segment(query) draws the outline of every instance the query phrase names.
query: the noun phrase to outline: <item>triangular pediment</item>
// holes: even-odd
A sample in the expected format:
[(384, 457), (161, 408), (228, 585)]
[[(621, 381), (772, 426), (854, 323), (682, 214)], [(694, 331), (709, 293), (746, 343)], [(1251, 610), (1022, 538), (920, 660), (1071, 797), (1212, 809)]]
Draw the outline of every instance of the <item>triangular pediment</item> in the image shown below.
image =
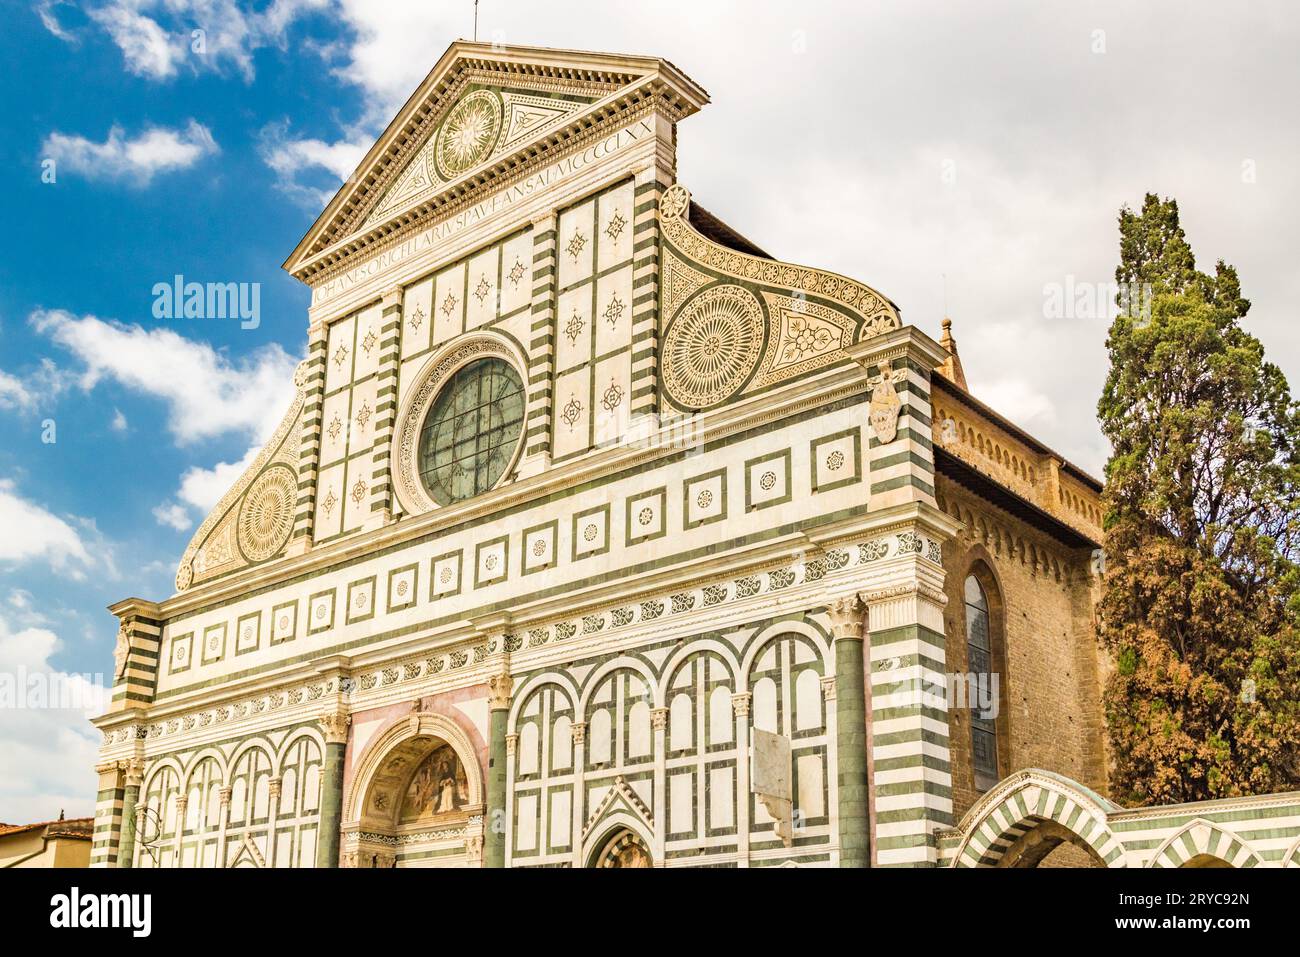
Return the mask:
[(363, 222), (365, 227), (376, 225), (411, 208), (484, 163), (508, 152), (521, 143), (534, 138), (549, 127), (580, 111), (600, 97), (596, 94), (565, 94), (537, 95), (529, 90), (500, 85), (471, 84), (436, 126), (425, 133), (423, 142), (377, 200)]
[(690, 115), (707, 102), (707, 93), (662, 59), (456, 41), (447, 50), (323, 212), (283, 266), (306, 282), (316, 268), (364, 247), (396, 226), (439, 212), (447, 203), (492, 187), (525, 164), (562, 149), (579, 129), (655, 98), (678, 116)]

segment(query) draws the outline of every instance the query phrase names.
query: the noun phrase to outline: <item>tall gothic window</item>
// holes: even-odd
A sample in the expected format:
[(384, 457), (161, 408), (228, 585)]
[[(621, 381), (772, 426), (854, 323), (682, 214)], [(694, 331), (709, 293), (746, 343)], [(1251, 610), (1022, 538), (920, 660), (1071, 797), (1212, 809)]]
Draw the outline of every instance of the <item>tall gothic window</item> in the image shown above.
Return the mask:
[[(964, 591), (968, 661), (969, 671), (975, 676), (981, 688), (992, 688), (993, 657), (990, 630), (989, 604), (984, 590), (974, 575), (965, 578)], [(986, 791), (999, 781), (997, 745), (996, 720), (993, 715), (986, 716), (978, 706), (971, 708), (972, 757), (975, 789), (981, 792)]]

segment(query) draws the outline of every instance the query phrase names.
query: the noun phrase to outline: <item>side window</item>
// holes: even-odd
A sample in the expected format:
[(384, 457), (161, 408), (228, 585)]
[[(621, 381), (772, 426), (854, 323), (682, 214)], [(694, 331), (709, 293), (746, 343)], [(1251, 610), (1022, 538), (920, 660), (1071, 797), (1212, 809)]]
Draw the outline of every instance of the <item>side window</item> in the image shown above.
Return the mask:
[[(965, 579), (964, 587), (967, 651), (970, 672), (975, 675), (981, 686), (988, 687), (994, 669), (989, 604), (985, 591), (976, 577), (972, 575)], [(972, 758), (975, 788), (983, 793), (999, 781), (998, 747), (996, 721), (993, 716), (984, 716), (977, 707), (971, 710)]]

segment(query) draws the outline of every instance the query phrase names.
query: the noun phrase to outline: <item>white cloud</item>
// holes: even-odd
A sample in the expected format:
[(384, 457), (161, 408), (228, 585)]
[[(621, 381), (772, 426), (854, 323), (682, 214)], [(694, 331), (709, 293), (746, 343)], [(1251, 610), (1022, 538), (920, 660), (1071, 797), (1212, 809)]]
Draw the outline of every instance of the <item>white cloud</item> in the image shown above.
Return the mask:
[(89, 546), (73, 523), (20, 496), (12, 480), (0, 479), (0, 550), (0, 562), (22, 563), (44, 561), (57, 570), (66, 572), (76, 578), (84, 577), (84, 570), (96, 563)]
[(168, 428), (181, 445), (230, 433), (240, 433), (263, 440), (270, 435), (287, 409), (293, 394), (292, 374), (297, 362), (274, 343), (235, 360), (204, 342), (188, 339), (167, 328), (148, 329), (89, 316), (78, 317), (59, 309), (32, 313), (32, 326), (72, 353), (84, 364), (79, 385), (88, 390), (107, 378), (135, 392), (162, 400), (169, 408)]
[(208, 469), (193, 466), (182, 475), (177, 497), (204, 514), (213, 509), (223, 496), (250, 465), (261, 449), (260, 445), (251, 446), (240, 461), (232, 462), (222, 462)]
[(37, 14), (46, 30), (61, 40), (70, 43), (78, 42), (76, 36), (63, 28), (55, 13), (55, 9), (60, 6), (66, 5), (66, 0), (39, 0), (33, 8)]
[(29, 409), (34, 403), (35, 399), (21, 380), (0, 370), (0, 408), (11, 409)]
[[(289, 125), (287, 121), (266, 126), (260, 133), (258, 150), (263, 162), (276, 173), (278, 188), (301, 202), (314, 206), (324, 206), (332, 198), (340, 183), (346, 181), (370, 147), (373, 138), (353, 132), (350, 137), (331, 143), (315, 138), (293, 139), (288, 136)], [(301, 182), (305, 174), (313, 174), (323, 170), (326, 174), (325, 185), (318, 187)]]
[(209, 130), (192, 118), (184, 129), (150, 128), (129, 140), (120, 126), (113, 126), (104, 142), (98, 143), (81, 136), (52, 132), (43, 143), (43, 155), (56, 161), (59, 169), (81, 174), (90, 179), (125, 179), (140, 185), (147, 185), (156, 174), (186, 169), (208, 156), (218, 153), (219, 149)]
[(159, 524), (169, 527), (179, 532), (185, 531), (192, 527), (193, 522), (185, 508), (177, 503), (163, 503), (152, 510), (154, 517)]
[(103, 28), (122, 51), (128, 70), (137, 75), (155, 79), (164, 79), (175, 75), (178, 65), (184, 57), (186, 48), (179, 38), (170, 35), (154, 20), (140, 13), (133, 2), (110, 3), (89, 11), (90, 18)]
[(128, 71), (150, 80), (161, 81), (172, 79), (185, 64), (193, 70), (223, 72), (230, 67), (248, 82), (255, 76), (253, 53), (260, 48), (285, 45), (290, 25), (308, 12), (326, 7), (331, 0), (276, 0), (262, 10), (230, 0), (108, 0), (89, 11), (90, 18), (103, 28), (122, 52)]
[[(11, 698), (0, 706), (0, 819), (12, 823), (29, 823), (57, 818), (61, 810), (69, 817), (86, 817), (94, 814), (96, 783), (94, 771), (100, 740), (88, 719), (107, 710), (110, 692), (106, 686), (112, 677), (105, 672), (101, 681), (92, 675), (68, 674), (51, 663), (62, 643), (52, 631), (42, 627), (15, 628), (0, 615), (0, 695)], [(107, 647), (98, 658), (109, 671), (113, 660)], [(32, 690), (33, 678), (40, 694)]]
[(115, 408), (113, 416), (110, 423), (110, 427), (117, 432), (125, 432), (128, 428), (128, 422), (125, 416), (120, 409)]

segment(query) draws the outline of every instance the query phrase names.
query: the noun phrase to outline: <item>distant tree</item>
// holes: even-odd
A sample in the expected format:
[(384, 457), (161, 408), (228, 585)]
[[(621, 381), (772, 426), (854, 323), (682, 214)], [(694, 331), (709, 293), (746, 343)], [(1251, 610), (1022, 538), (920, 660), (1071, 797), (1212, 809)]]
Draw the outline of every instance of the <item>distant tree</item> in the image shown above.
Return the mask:
[(1115, 277), (1122, 284), (1150, 285), (1149, 314), (1132, 307), (1143, 298), (1130, 292), (1108, 335), (1110, 370), (1099, 405), (1100, 424), (1114, 451), (1105, 469), (1105, 566), (1098, 628), (1115, 665), (1105, 691), (1113, 796), (1125, 804), (1178, 803), (1300, 787), (1300, 425), (1300, 411), (1279, 368), (1265, 360), (1262, 344), (1240, 326), (1251, 304), (1242, 297), (1236, 270), (1220, 261), (1213, 276), (1199, 271), (1179, 221), (1177, 202), (1148, 194), (1139, 214), (1124, 207), (1119, 214), (1121, 261)]

